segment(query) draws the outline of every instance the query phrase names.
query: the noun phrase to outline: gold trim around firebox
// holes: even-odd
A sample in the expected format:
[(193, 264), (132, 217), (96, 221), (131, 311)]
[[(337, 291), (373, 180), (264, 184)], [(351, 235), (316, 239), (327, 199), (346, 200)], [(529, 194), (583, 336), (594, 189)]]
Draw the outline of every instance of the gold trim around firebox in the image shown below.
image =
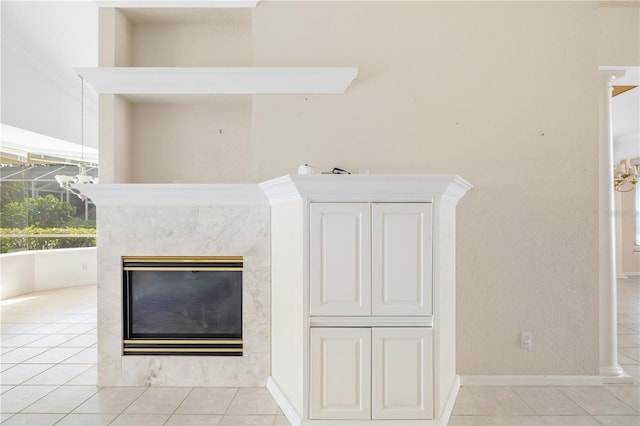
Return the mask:
[(169, 263), (167, 262), (180, 263), (243, 263), (243, 256), (123, 256), (122, 258), (123, 262), (138, 262), (161, 263)]
[(233, 339), (227, 340), (213, 339), (209, 340), (199, 339), (196, 340), (192, 339), (164, 339), (160, 340), (156, 339), (138, 339), (134, 340), (123, 340), (124, 344), (199, 344), (243, 344), (243, 339)]
[(123, 271), (243, 271), (243, 267), (202, 267), (192, 266), (186, 267), (123, 267)]
[(195, 353), (193, 352), (210, 353), (242, 353), (244, 349), (240, 348), (124, 348), (124, 353), (130, 352), (141, 352), (145, 353), (152, 352), (188, 352)]

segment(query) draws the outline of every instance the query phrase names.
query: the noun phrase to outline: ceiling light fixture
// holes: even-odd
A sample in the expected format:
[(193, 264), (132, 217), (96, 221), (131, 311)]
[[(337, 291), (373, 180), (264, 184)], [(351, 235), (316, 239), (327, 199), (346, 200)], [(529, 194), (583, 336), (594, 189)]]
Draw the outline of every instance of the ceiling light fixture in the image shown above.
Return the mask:
[(629, 159), (620, 162), (616, 167), (614, 171), (614, 187), (617, 192), (629, 192), (634, 189), (639, 179), (639, 165), (632, 165)]
[(79, 191), (71, 186), (73, 184), (90, 184), (98, 182), (98, 178), (94, 177), (88, 176), (86, 172), (87, 164), (84, 159), (84, 78), (79, 75), (81, 83), (81, 138), (80, 136), (81, 144), (81, 156), (79, 164), (78, 162), (79, 171), (78, 175), (73, 176), (63, 175), (56, 175), (55, 178), (61, 188), (65, 189), (73, 193), (84, 201), (88, 198)]

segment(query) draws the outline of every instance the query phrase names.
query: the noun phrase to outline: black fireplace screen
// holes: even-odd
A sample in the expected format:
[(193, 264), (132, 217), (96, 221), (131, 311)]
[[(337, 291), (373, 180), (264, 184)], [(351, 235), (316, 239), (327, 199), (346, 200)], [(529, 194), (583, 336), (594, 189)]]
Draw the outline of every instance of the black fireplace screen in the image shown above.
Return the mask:
[(127, 257), (123, 260), (124, 354), (242, 355), (242, 257), (191, 257), (187, 258), (165, 257)]

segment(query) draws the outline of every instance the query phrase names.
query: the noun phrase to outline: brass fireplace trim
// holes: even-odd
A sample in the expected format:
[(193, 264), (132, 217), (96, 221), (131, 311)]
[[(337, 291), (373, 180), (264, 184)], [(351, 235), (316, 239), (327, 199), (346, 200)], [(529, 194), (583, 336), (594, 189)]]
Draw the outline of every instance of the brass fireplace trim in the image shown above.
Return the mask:
[(243, 256), (124, 256), (122, 259), (123, 262), (134, 262), (157, 263), (238, 263), (243, 264)]
[[(158, 270), (167, 271), (243, 271), (243, 256), (125, 256), (122, 258), (124, 271), (154, 271)], [(166, 266), (155, 266), (155, 264), (169, 264)]]
[(195, 267), (196, 269), (192, 266), (178, 267), (164, 267), (160, 268), (156, 267), (127, 267), (123, 267), (123, 271), (160, 271), (158, 270), (167, 271), (191, 271), (195, 270), (199, 271), (243, 271), (243, 267)]
[(137, 339), (133, 340), (123, 340), (124, 344), (195, 344), (199, 345), (208, 344), (243, 344), (243, 339), (236, 339), (224, 340), (218, 339), (204, 340), (198, 339), (196, 340), (192, 339)]
[(144, 354), (166, 352), (169, 353), (177, 353), (181, 352), (190, 353), (236, 353), (243, 354), (243, 348), (124, 348), (124, 353), (142, 353)]

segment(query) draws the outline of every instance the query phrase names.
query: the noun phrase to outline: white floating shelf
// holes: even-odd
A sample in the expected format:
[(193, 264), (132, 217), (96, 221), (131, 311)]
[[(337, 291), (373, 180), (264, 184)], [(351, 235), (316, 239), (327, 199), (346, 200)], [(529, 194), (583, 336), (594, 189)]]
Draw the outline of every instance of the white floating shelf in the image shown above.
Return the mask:
[(358, 69), (354, 67), (336, 68), (258, 67), (201, 68), (179, 67), (102, 67), (98, 68), (78, 68), (74, 70), (100, 94), (255, 94), (340, 94), (345, 92), (358, 73)]
[(97, 7), (128, 8), (254, 8), (258, 4), (259, 0), (165, 0), (135, 0), (131, 1), (125, 0), (96, 0)]

